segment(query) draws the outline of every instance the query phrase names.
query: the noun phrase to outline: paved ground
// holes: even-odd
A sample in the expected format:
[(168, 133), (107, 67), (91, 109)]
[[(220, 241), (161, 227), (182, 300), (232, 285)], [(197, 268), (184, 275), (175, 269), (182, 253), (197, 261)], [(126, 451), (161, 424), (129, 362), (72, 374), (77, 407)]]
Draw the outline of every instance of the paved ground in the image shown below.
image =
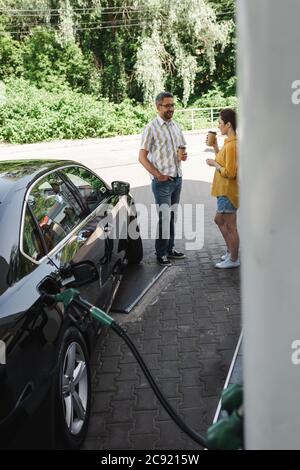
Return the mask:
[[(157, 382), (173, 406), (189, 425), (203, 434), (212, 421), (240, 332), (239, 270), (216, 270), (213, 264), (224, 250), (223, 243), (212, 221), (215, 210), (214, 202), (209, 194), (210, 184), (187, 181), (185, 185), (181, 202), (201, 201), (205, 208), (205, 241), (203, 249), (187, 252), (187, 259), (176, 262), (163, 276), (130, 315), (117, 315), (117, 321), (126, 323), (127, 331), (142, 354)], [(126, 344), (112, 332), (108, 332), (107, 336), (98, 343), (93, 359), (93, 396), (91, 421), (84, 449), (113, 450), (117, 449), (174, 450), (198, 449), (197, 445), (183, 434), (158, 403), (154, 394)], [(149, 202), (152, 196), (149, 187), (135, 189), (135, 199)], [(154, 263), (153, 242), (145, 240), (145, 263)], [(184, 249), (184, 241), (179, 241), (177, 246)]]

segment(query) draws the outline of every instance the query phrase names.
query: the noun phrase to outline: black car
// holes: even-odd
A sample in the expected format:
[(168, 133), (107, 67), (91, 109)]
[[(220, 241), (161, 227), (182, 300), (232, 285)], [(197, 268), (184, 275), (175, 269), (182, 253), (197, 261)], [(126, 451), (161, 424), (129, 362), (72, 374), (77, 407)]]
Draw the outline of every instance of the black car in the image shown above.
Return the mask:
[(88, 425), (91, 392), (89, 358), (100, 327), (90, 318), (81, 318), (79, 314), (65, 309), (63, 304), (50, 304), (45, 301), (47, 295), (59, 292), (70, 286), (78, 288), (82, 297), (105, 311), (109, 311), (121, 278), (120, 274), (125, 263), (140, 263), (143, 253), (134, 203), (129, 191), (129, 184), (115, 180), (110, 187), (97, 175), (83, 165), (69, 161), (26, 160), (0, 162), (0, 387), (0, 447), (5, 448), (66, 448), (78, 448), (82, 444)]

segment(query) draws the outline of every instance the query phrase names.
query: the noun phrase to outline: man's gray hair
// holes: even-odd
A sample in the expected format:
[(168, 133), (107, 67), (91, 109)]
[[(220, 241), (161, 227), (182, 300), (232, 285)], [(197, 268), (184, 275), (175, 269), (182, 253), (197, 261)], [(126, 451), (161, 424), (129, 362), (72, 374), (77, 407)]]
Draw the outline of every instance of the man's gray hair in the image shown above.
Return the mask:
[(169, 92), (165, 91), (160, 93), (156, 96), (155, 102), (157, 106), (159, 104), (166, 98), (173, 98), (173, 94)]

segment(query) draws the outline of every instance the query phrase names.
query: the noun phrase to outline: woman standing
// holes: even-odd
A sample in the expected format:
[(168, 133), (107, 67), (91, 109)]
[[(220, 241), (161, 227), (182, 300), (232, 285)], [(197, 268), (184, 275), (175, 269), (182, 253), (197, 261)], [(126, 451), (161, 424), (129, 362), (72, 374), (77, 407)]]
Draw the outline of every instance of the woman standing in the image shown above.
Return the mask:
[(240, 266), (238, 255), (239, 249), (239, 237), (237, 229), (237, 218), (236, 214), (239, 206), (238, 187), (238, 173), (236, 123), (236, 114), (233, 109), (227, 108), (220, 111), (219, 122), (219, 127), (221, 134), (227, 136), (223, 147), (220, 151), (218, 145), (216, 138), (213, 146), (216, 157), (215, 159), (207, 159), (206, 161), (209, 166), (214, 166), (216, 169), (212, 186), (212, 190), (211, 194), (217, 198), (217, 212), (215, 218), (215, 222), (218, 226), (225, 241), (227, 248), (227, 252), (221, 257), (222, 261), (216, 264), (216, 267), (221, 269), (230, 268), (235, 268)]

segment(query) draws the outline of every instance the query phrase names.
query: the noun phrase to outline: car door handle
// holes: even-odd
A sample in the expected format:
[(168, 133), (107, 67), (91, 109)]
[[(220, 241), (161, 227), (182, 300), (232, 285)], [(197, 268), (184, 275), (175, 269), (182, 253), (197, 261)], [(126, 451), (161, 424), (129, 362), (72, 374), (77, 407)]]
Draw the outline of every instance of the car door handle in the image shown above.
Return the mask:
[(93, 231), (87, 230), (83, 230), (79, 232), (77, 236), (77, 241), (80, 242), (86, 241), (91, 235), (92, 235)]

